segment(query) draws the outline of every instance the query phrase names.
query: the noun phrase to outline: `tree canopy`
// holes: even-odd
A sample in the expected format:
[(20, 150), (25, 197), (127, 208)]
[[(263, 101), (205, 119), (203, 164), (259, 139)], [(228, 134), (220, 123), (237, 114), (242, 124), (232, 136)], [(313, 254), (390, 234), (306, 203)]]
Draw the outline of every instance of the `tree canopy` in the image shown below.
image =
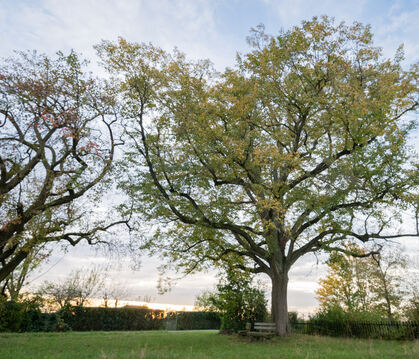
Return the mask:
[(0, 267), (0, 281), (4, 280), (41, 243), (59, 241), (74, 245), (84, 238), (90, 243), (100, 242), (99, 233), (122, 221), (106, 224), (93, 217), (88, 218), (88, 209), (85, 205), (81, 208), (81, 199), (96, 186), (104, 183), (105, 176), (110, 171), (117, 142), (114, 138), (114, 129), (117, 115), (115, 97), (102, 82), (94, 78), (85, 71), (86, 62), (73, 52), (68, 55), (59, 53), (53, 58), (30, 52), (24, 52), (4, 61), (0, 68)]
[(406, 142), (416, 122), (405, 115), (416, 109), (419, 71), (417, 64), (405, 71), (402, 66), (403, 54), (400, 48), (393, 59), (384, 59), (381, 50), (373, 45), (370, 28), (359, 23), (335, 25), (331, 19), (315, 18), (274, 37), (266, 35), (261, 27), (255, 30), (249, 40), (254, 50), (238, 57), (236, 67), (217, 74), (208, 61), (188, 61), (184, 55), (176, 51), (172, 55), (152, 45), (131, 43), (121, 39), (114, 43), (105, 41), (96, 47), (105, 67), (113, 75), (126, 121), (127, 148), (125, 153), (121, 185), (133, 201), (133, 208), (147, 220), (160, 224), (152, 237), (147, 235), (142, 247), (154, 250), (186, 272), (202, 269), (209, 263), (226, 263), (233, 269), (266, 274), (272, 279), (272, 313), (280, 336), (288, 332), (287, 299), (288, 270), (302, 255), (321, 250), (345, 250), (341, 243), (350, 240), (360, 243), (418, 234), (417, 228), (406, 233), (395, 230), (404, 210), (417, 215), (418, 162)]

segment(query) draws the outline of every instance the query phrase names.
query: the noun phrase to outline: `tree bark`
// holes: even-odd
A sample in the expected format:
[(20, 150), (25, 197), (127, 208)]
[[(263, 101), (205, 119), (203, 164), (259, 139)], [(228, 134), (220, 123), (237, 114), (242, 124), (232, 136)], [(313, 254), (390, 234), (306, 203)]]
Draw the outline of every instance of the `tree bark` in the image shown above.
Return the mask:
[(271, 277), (272, 285), (272, 319), (276, 326), (277, 334), (280, 336), (287, 336), (290, 332), (290, 327), (288, 315), (287, 297), (288, 275), (287, 271), (275, 272)]

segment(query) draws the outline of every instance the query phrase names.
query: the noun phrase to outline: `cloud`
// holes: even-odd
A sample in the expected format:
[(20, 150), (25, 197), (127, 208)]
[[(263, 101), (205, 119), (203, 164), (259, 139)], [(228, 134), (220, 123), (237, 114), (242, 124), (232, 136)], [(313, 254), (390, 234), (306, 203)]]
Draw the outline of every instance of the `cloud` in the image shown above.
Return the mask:
[(401, 43), (405, 43), (406, 55), (406, 62), (410, 63), (418, 61), (419, 57), (419, 44), (417, 40), (417, 33), (418, 29), (417, 20), (419, 17), (419, 5), (418, 1), (401, 0), (389, 2), (358, 0), (354, 0), (349, 2), (329, 0), (317, 1), (319, 0), (283, 0), (279, 1), (271, 0), (263, 0), (262, 2), (271, 9), (271, 16), (266, 23), (268, 30), (276, 33), (280, 28), (287, 29), (292, 26), (298, 25), (304, 20), (308, 20), (315, 16), (327, 15), (335, 18), (336, 22), (344, 21), (350, 23), (357, 21), (371, 25), (376, 44), (382, 47), (386, 56), (393, 56), (396, 49)]
[(272, 9), (273, 14), (272, 19), (280, 23), (281, 27), (286, 29), (292, 26), (299, 25), (301, 21), (310, 19), (314, 16), (319, 16), (326, 15), (335, 17), (337, 21), (347, 21), (351, 22), (355, 19), (361, 17), (365, 8), (367, 1), (363, 0), (354, 0), (350, 2), (337, 1), (333, 0), (325, 0), (321, 1), (315, 0), (283, 0), (279, 1), (271, 0), (264, 0), (263, 2)]
[(383, 48), (385, 55), (389, 57), (393, 55), (396, 48), (403, 43), (405, 51), (406, 63), (409, 64), (419, 61), (419, 44), (417, 40), (418, 31), (419, 6), (417, 2), (415, 7), (404, 8), (402, 1), (396, 1), (390, 9), (388, 9), (386, 16), (379, 19), (374, 26), (375, 34), (380, 44)]
[(224, 66), (233, 59), (230, 55), (230, 61), (224, 56), (222, 36), (217, 31), (214, 15), (214, 8), (211, 1), (191, 1), (183, 0), (174, 2), (167, 0), (146, 1), (126, 0), (113, 1), (77, 0), (66, 2), (55, 0), (42, 0), (31, 2), (23, 2), (15, 4), (9, 1), (0, 5), (0, 17), (2, 21), (0, 38), (2, 45), (0, 56), (9, 56), (14, 49), (35, 49), (50, 54), (60, 50), (66, 51), (73, 48), (91, 58), (95, 57), (92, 46), (103, 39), (114, 40), (120, 35), (130, 41), (141, 42), (150, 42), (169, 51), (176, 46), (193, 58), (210, 58), (218, 64)]

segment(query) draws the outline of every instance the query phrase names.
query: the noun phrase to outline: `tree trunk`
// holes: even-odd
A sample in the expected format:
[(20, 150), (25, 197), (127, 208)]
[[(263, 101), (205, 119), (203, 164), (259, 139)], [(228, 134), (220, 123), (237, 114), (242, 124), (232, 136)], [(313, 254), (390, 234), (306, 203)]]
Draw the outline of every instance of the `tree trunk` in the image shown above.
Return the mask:
[(284, 272), (275, 273), (271, 276), (272, 284), (272, 317), (273, 321), (276, 325), (277, 333), (280, 336), (287, 336), (290, 332), (290, 327), (288, 315), (287, 296), (288, 275), (287, 271), (282, 271)]
[(18, 253), (14, 255), (12, 259), (6, 264), (5, 263), (1, 263), (2, 267), (0, 269), (0, 282), (1, 282), (7, 278), (16, 268), (20, 263), (24, 261), (27, 256), (29, 255), (29, 251), (24, 249), (21, 249)]

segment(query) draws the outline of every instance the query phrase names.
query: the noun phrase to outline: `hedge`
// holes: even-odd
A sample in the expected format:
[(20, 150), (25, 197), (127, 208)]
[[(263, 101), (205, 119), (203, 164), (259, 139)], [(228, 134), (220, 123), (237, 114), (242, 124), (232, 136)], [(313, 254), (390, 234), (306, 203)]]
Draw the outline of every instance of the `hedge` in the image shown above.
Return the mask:
[[(56, 313), (42, 313), (39, 305), (34, 302), (17, 302), (0, 300), (0, 332), (41, 332), (73, 330), (78, 331), (104, 331), (119, 330), (123, 331), (136, 330), (157, 330), (162, 329), (183, 330), (206, 329), (220, 329), (220, 323), (219, 314), (211, 312), (175, 312), (166, 314), (163, 310), (158, 310), (146, 308), (131, 308), (127, 307), (119, 308), (87, 307), (68, 307)], [(173, 326), (168, 326), (169, 322)]]
[(41, 312), (37, 303), (29, 301), (20, 302), (0, 300), (0, 332), (9, 331), (15, 332), (36, 331), (40, 331), (44, 329), (44, 324), (43, 315)]
[(167, 318), (166, 329), (175, 330), (186, 330), (209, 329), (220, 329), (220, 317), (218, 313), (212, 312), (188, 312), (176, 312), (168, 313)]
[(155, 330), (164, 328), (165, 320), (165, 312), (162, 310), (156, 310), (145, 308), (111, 308), (89, 307), (69, 307), (62, 311), (60, 315), (62, 319), (72, 330), (79, 331), (104, 331), (119, 330), (123, 331), (136, 330)]

